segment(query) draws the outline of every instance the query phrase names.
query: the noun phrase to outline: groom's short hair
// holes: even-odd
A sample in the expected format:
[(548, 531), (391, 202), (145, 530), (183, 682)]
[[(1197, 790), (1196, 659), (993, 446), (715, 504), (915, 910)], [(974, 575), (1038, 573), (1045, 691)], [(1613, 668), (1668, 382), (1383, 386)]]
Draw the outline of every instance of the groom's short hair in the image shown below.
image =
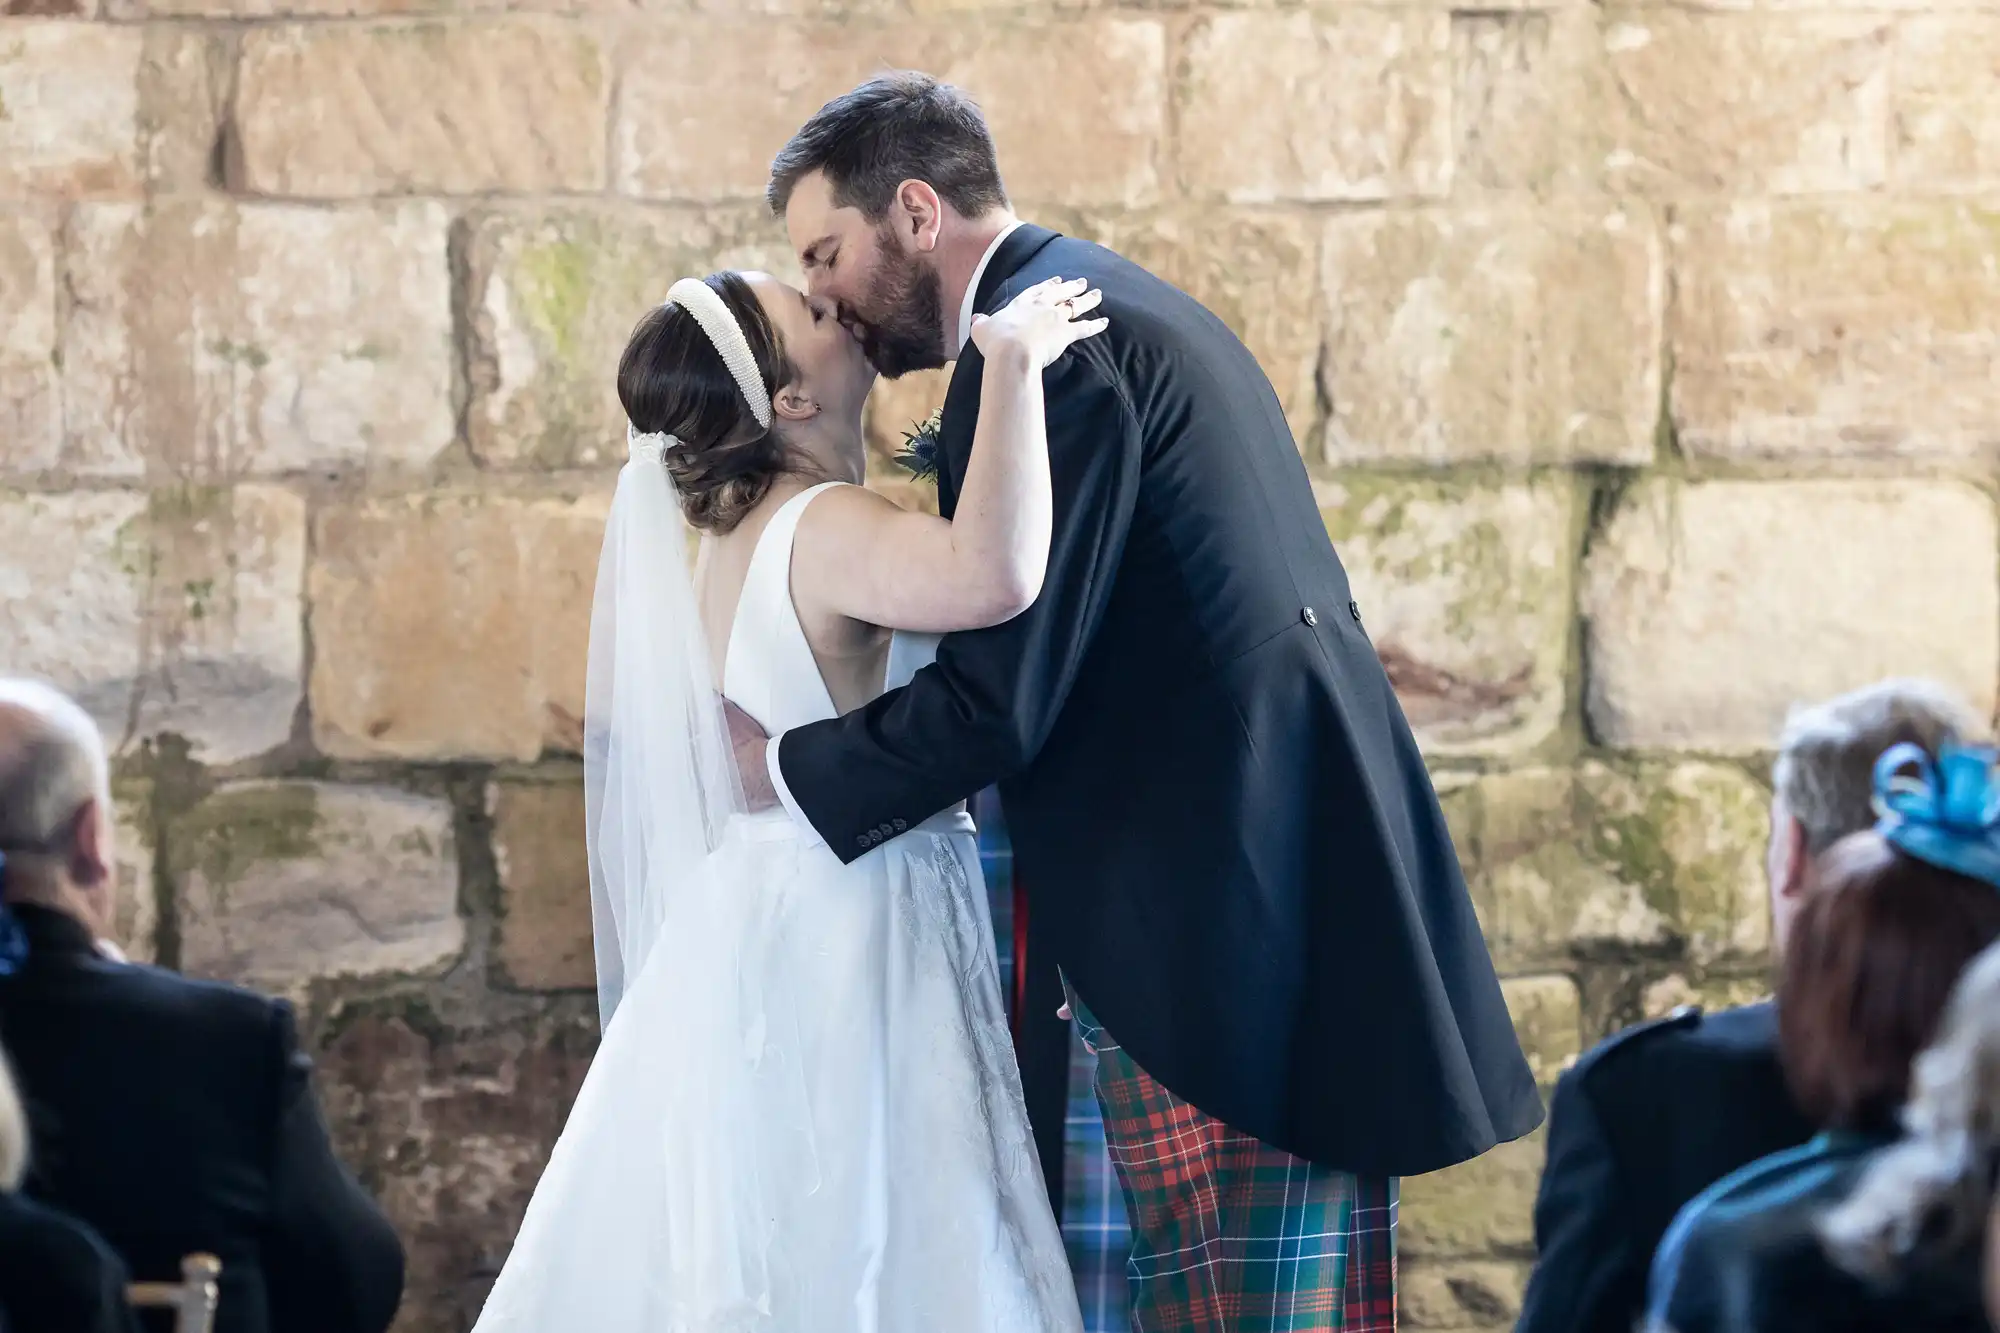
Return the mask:
[(766, 196), (773, 212), (782, 217), (798, 183), (817, 170), (825, 174), (837, 205), (858, 208), (871, 222), (884, 218), (904, 180), (924, 180), (960, 215), (976, 218), (1008, 205), (990, 132), (976, 103), (963, 91), (917, 71), (893, 71), (880, 74), (823, 106), (791, 138), (774, 160)]

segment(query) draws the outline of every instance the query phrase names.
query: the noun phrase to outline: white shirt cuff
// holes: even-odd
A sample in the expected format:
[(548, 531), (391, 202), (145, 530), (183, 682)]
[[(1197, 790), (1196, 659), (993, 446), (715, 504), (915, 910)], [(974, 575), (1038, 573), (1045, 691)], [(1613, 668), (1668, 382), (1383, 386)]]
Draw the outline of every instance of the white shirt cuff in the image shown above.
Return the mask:
[(784, 733), (780, 733), (769, 741), (766, 751), (767, 767), (770, 780), (781, 804), (799, 829), (810, 842), (819, 843), (824, 841), (793, 797), (785, 781), (779, 759), (780, 746)]

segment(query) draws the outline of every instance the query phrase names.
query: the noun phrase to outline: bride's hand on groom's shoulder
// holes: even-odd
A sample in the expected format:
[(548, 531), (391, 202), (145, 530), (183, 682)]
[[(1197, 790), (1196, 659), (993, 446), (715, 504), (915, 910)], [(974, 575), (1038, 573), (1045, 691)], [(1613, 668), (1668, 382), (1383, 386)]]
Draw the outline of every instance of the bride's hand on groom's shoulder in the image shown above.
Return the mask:
[(989, 362), (1013, 353), (1025, 362), (1025, 368), (1033, 372), (1046, 368), (1073, 344), (1098, 334), (1108, 326), (1108, 320), (1078, 318), (1099, 306), (1103, 292), (1090, 288), (1086, 279), (1051, 278), (1024, 290), (992, 316), (975, 316), (971, 331), (971, 340)]

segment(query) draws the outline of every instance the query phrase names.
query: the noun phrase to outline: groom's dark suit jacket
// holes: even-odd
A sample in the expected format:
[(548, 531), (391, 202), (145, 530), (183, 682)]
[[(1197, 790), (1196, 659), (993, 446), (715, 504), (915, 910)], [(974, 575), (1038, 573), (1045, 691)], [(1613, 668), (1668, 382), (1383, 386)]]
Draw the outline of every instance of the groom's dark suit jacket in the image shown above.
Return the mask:
[[(1055, 275), (1101, 287), (1108, 331), (1075, 347), (1045, 373), (1056, 526), (1044, 590), (1031, 610), (998, 628), (946, 637), (935, 665), (858, 712), (786, 733), (778, 756), (789, 792), (835, 853), (848, 860), (997, 779), (1030, 909), (1029, 959), (1059, 965), (1108, 1032), (1170, 1090), (1246, 1134), (1333, 1168), (1371, 1175), (1415, 1175), (1462, 1161), (1537, 1127), (1542, 1102), (1513, 1030), (1429, 777), (1325, 529), (1280, 402), (1250, 353), (1217, 317), (1180, 291), (1104, 248), (1023, 225), (993, 255), (974, 298), (990, 314), (1026, 286)], [(1045, 1170), (1059, 1178), (1064, 1037), (1047, 990), (1032, 985), (1022, 1059)], [(940, 502), (949, 516), (972, 444), (984, 363), (968, 346), (953, 374), (942, 417)]]

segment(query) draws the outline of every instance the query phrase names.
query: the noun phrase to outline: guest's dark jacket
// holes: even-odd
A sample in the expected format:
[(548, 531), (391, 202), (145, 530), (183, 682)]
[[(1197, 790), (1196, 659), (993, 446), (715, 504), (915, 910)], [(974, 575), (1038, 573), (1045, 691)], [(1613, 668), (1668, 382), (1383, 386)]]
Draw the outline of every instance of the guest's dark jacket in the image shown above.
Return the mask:
[(95, 951), (89, 933), (67, 915), (16, 905), (30, 944), (26, 963), (16, 975), (0, 979), (0, 1032), (27, 1103), (35, 1151), (28, 1186), (33, 1195), (88, 1222), (122, 1256), (137, 1280), (178, 1281), (184, 1255), (213, 1253), (223, 1264), (217, 1333), (377, 1333), (388, 1326), (401, 1299), (402, 1247), (387, 1221), (335, 1155), (311, 1088), (309, 1060), (298, 1049), (290, 1006), (233, 987), (188, 979), (158, 968), (110, 962)]
[(8, 1333), (137, 1333), (138, 1324), (126, 1297), (127, 1273), (120, 1259), (88, 1225), (17, 1193), (0, 1193), (0, 1329)]
[[(973, 295), (976, 311), (992, 313), (1027, 286), (1053, 276), (1087, 279), (1102, 291), (1108, 331), (1071, 349), (1044, 375), (1056, 518), (1047, 575), (1036, 605), (1001, 627), (946, 636), (934, 665), (858, 712), (783, 735), (777, 757), (791, 795), (836, 855), (849, 861), (997, 780), (1028, 905), (1029, 1006), (1023, 1020), (1023, 1063), (1045, 1172), (1059, 1166), (1068, 1036), (1052, 1017), (1060, 992), (1033, 984), (1036, 967), (1055, 963), (1134, 1060), (1176, 1094), (1247, 1134), (1327, 1166), (1380, 1177), (1434, 1171), (1532, 1131), (1543, 1115), (1538, 1090), (1518, 1045), (1431, 781), (1314, 500), (1312, 486), (1277, 396), (1251, 355), (1221, 320), (1179, 290), (1102, 247), (1024, 224), (997, 248)], [(974, 440), (984, 359), (965, 349), (944, 400), (939, 452), (939, 506), (952, 514)]]
[(1695, 1200), (1675, 1219), (1656, 1256), (1643, 1329), (1651, 1333), (1950, 1333), (1989, 1333), (1981, 1289), (1982, 1246), (1973, 1243), (1954, 1255), (1915, 1262), (1889, 1282), (1877, 1284), (1852, 1275), (1833, 1262), (1820, 1240), (1816, 1224), (1830, 1209), (1848, 1198), (1890, 1139), (1827, 1133), (1802, 1146), (1766, 1157), (1725, 1178)]
[(1661, 1236), (1682, 1206), (1730, 1172), (1772, 1152), (1804, 1143), (1814, 1132), (1787, 1089), (1777, 1055), (1776, 1007), (1766, 1002), (1706, 1015), (1691, 1007), (1613, 1036), (1588, 1053), (1560, 1080), (1550, 1109), (1546, 1163), (1534, 1215), (1537, 1257), (1515, 1333), (1629, 1333), (1644, 1305), (1648, 1269)]

